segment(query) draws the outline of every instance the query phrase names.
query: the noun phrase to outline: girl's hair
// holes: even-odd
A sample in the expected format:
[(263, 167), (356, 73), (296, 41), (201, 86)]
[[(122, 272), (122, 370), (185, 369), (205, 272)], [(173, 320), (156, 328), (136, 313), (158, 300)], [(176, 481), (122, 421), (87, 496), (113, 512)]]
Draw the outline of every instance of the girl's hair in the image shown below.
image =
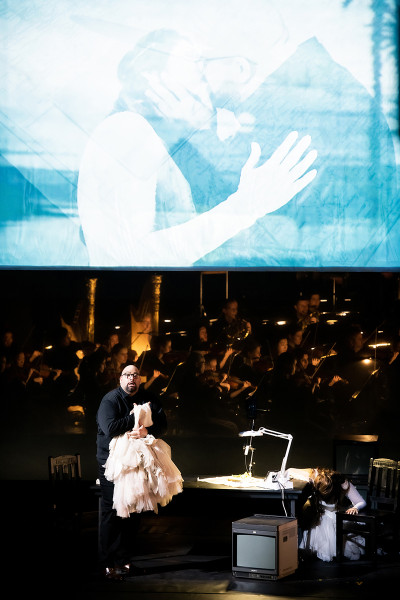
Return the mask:
[(335, 504), (337, 507), (341, 505), (345, 496), (347, 489), (341, 486), (346, 482), (346, 478), (342, 474), (330, 469), (318, 468), (317, 470), (317, 474), (313, 482), (311, 495), (309, 500), (312, 506), (315, 517), (314, 526), (318, 525), (324, 510), (324, 508), (320, 501), (322, 501), (328, 504)]

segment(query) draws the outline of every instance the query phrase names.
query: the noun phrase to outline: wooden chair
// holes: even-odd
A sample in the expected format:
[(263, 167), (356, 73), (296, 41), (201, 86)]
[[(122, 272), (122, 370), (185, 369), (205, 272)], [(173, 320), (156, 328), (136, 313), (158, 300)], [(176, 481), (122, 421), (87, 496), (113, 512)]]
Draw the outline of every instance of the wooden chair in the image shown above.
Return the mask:
[(50, 502), (53, 520), (53, 526), (60, 528), (78, 528), (82, 512), (81, 465), (80, 454), (71, 455), (49, 456), (48, 461), (50, 489)]
[(399, 530), (398, 509), (400, 462), (382, 458), (370, 459), (370, 465), (368, 479), (367, 507), (356, 515), (347, 514), (343, 511), (338, 511), (336, 515), (336, 558), (339, 562), (344, 560), (344, 548), (346, 540), (349, 534), (359, 535), (365, 539), (365, 554), (359, 562), (375, 563), (378, 553), (378, 549), (387, 544), (386, 548), (396, 552), (398, 548)]
[(81, 479), (81, 467), (80, 454), (76, 454), (74, 455), (63, 455), (55, 457), (51, 456), (48, 457), (49, 475), (50, 481), (54, 483), (58, 481), (77, 481)]

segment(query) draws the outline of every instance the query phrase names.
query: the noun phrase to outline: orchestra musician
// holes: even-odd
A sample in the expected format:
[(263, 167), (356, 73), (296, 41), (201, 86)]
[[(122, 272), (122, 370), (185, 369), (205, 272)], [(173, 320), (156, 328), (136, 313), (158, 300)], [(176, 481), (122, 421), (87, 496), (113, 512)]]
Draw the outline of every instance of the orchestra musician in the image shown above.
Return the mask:
[(213, 346), (225, 349), (230, 346), (239, 347), (241, 342), (249, 336), (252, 332), (252, 327), (250, 322), (240, 317), (238, 311), (238, 300), (231, 298), (227, 298), (223, 306), (221, 314), (215, 323), (211, 326), (210, 336)]
[(309, 304), (308, 311), (309, 309), (308, 317), (310, 323), (318, 323), (320, 319), (320, 302), (321, 300), (319, 292), (314, 291), (310, 295), (309, 300)]
[(191, 352), (184, 364), (177, 383), (179, 399), (179, 417), (181, 430), (186, 433), (190, 432), (198, 434), (211, 433), (232, 433), (236, 435), (239, 429), (234, 420), (235, 415), (226, 400), (230, 388), (226, 383), (226, 375), (210, 369), (206, 370), (206, 360), (202, 352)]
[(243, 380), (222, 370), (221, 364), (218, 360), (218, 355), (217, 355), (211, 353), (205, 356), (205, 369), (203, 379), (211, 386), (215, 385), (219, 387), (223, 395), (227, 398), (228, 402), (235, 399), (244, 391), (249, 388), (254, 388), (250, 382), (246, 380)]
[(151, 384), (147, 386), (148, 391), (158, 396), (162, 393), (162, 391), (167, 385), (174, 370), (174, 365), (167, 360), (167, 355), (172, 351), (172, 342), (169, 336), (165, 335), (160, 335), (151, 337), (150, 350), (142, 353), (138, 360), (138, 363), (141, 374), (146, 377), (148, 382), (151, 380)]

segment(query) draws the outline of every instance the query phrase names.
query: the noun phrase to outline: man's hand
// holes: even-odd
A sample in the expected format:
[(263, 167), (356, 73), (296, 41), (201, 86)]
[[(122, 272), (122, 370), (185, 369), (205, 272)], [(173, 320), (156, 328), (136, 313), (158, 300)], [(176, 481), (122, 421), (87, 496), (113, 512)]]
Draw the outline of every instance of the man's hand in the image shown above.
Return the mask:
[(128, 433), (129, 440), (130, 439), (138, 439), (146, 437), (148, 434), (148, 432), (147, 428), (142, 425), (139, 424), (139, 426), (137, 426), (132, 430)]

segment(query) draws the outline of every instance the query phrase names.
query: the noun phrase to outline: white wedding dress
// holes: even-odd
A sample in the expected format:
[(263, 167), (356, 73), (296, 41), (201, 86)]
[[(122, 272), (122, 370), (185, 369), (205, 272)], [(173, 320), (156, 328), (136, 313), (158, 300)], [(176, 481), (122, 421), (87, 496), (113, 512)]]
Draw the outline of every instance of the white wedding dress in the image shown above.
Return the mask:
[[(181, 492), (183, 488), (183, 480), (179, 470), (171, 459), (171, 447), (162, 440), (149, 435), (144, 438), (131, 440), (126, 433), (116, 437), (110, 442), (108, 458), (105, 465), (105, 477), (114, 483), (113, 507), (119, 517), (126, 518), (132, 513), (138, 513), (146, 511), (153, 511), (158, 514), (158, 505), (164, 506), (170, 502), (173, 496)], [(136, 405), (133, 410), (136, 422), (148, 428), (152, 424), (150, 404)]]
[[(303, 549), (309, 550), (317, 555), (317, 557), (323, 561), (331, 562), (336, 555), (336, 504), (328, 504), (321, 500), (321, 504), (324, 510), (321, 516), (320, 524), (308, 530), (304, 531), (299, 547)], [(365, 552), (365, 538), (354, 534), (348, 534), (344, 547), (344, 556), (351, 560), (358, 560)]]

